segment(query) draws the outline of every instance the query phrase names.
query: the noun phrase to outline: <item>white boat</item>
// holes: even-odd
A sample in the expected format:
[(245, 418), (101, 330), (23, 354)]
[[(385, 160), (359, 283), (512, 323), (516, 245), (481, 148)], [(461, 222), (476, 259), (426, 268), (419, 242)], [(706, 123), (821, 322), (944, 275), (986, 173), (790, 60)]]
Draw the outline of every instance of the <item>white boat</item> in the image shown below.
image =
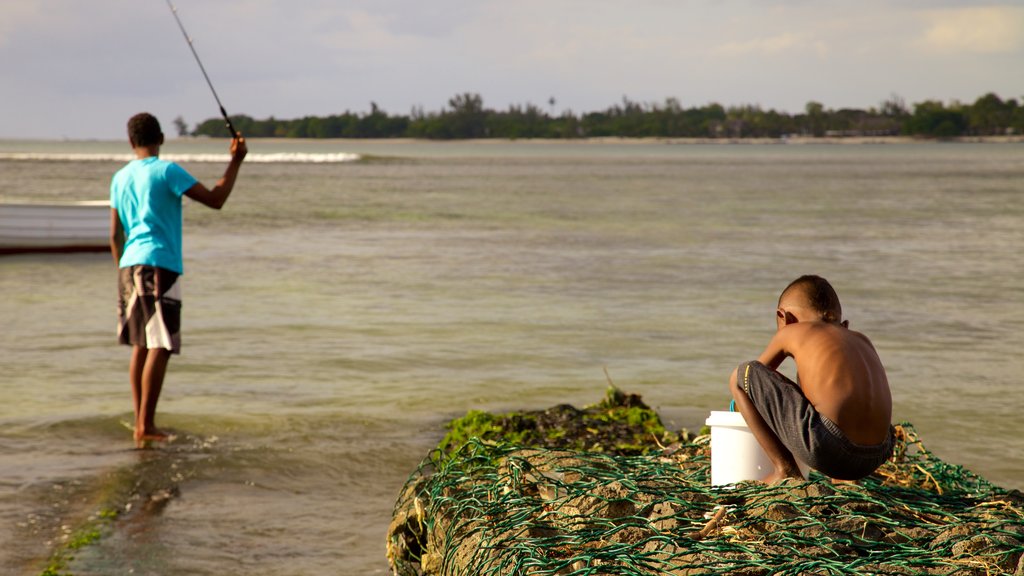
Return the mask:
[(68, 252), (109, 250), (109, 231), (110, 213), (109, 200), (55, 203), (22, 203), (0, 202), (0, 254), (31, 252)]

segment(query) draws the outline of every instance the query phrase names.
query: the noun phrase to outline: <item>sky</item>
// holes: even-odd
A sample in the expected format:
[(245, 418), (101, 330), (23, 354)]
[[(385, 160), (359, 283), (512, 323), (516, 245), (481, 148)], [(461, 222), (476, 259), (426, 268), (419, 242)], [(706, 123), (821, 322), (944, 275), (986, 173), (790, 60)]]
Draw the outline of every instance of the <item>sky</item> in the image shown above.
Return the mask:
[[(598, 111), (623, 102), (663, 103), (673, 97), (686, 107), (718, 103), (727, 106), (752, 104), (794, 114), (814, 100), (829, 108), (871, 108), (896, 95), (909, 105), (926, 100), (971, 102), (990, 91), (1005, 99), (1024, 99), (1024, 0), (994, 2), (959, 0), (321, 0), (175, 0), (174, 5), (228, 113), (283, 119), (369, 111), (372, 102), (389, 114), (409, 114), (415, 106), (429, 112), (442, 111), (455, 94), (481, 94), (486, 109), (533, 103), (552, 113)], [(165, 0), (3, 0), (0, 4), (0, 139), (122, 139), (127, 118), (140, 110), (156, 114), (170, 136), (178, 116), (190, 126), (219, 115), (216, 103)]]

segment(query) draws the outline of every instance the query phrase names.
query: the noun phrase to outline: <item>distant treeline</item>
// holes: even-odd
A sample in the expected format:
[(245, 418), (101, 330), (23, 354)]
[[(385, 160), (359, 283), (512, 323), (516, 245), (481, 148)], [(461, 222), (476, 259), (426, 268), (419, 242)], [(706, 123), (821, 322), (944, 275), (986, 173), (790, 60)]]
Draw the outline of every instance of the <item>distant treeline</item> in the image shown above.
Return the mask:
[[(1024, 134), (1024, 106), (1015, 99), (1004, 100), (992, 92), (981, 97), (972, 104), (955, 102), (948, 104), (932, 100), (916, 103), (910, 109), (901, 98), (895, 96), (870, 109), (828, 109), (819, 102), (807, 102), (803, 113), (791, 114), (749, 105), (727, 107), (714, 103), (699, 107), (685, 108), (673, 97), (660, 104), (643, 104), (624, 98), (622, 102), (603, 111), (578, 114), (567, 111), (554, 114), (555, 100), (551, 98), (548, 111), (534, 104), (514, 105), (503, 111), (485, 108), (480, 94), (464, 93), (450, 99), (447, 108), (439, 112), (425, 113), (422, 108), (414, 108), (408, 116), (387, 114), (373, 102), (369, 113), (354, 113), (286, 120), (271, 118), (259, 120), (243, 115), (231, 117), (235, 127), (248, 137), (314, 138), (415, 138), (438, 139), (499, 138), (544, 138), (561, 139), (601, 137), (726, 138), (780, 138), (788, 136), (891, 136), (902, 135), (932, 138)], [(189, 132), (183, 119), (174, 120), (180, 135), (226, 136), (224, 121), (219, 118), (208, 119)]]

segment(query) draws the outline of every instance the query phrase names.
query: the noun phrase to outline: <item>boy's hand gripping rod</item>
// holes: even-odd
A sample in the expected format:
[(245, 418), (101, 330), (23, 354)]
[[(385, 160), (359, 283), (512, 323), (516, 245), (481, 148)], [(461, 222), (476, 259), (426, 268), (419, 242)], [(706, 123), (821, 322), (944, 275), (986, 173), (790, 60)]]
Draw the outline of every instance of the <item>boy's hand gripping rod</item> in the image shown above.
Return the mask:
[(170, 0), (166, 0), (167, 4), (171, 11), (176, 21), (178, 26), (187, 42), (190, 49), (218, 105), (227, 127), (234, 138), (240, 138), (239, 134), (235, 129), (211, 82), (209, 77), (193, 45), (192, 39), (186, 31), (177, 13), (177, 9)]

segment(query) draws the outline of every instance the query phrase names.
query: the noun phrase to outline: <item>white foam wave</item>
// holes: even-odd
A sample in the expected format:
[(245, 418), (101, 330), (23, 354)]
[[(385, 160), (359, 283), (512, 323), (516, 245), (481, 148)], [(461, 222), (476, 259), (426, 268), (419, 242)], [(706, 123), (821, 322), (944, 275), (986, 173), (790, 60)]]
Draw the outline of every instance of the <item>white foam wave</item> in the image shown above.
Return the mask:
[[(246, 162), (265, 163), (338, 163), (353, 162), (360, 159), (360, 155), (353, 153), (250, 153), (246, 157)], [(168, 154), (161, 156), (167, 160), (182, 163), (188, 162), (227, 163), (230, 159), (229, 154)]]
[[(52, 153), (48, 152), (6, 153), (0, 152), (0, 160), (60, 161), (81, 162), (130, 162), (135, 156), (129, 153)], [(359, 161), (361, 155), (353, 153), (250, 153), (246, 157), (246, 162), (265, 163), (342, 163)], [(187, 154), (164, 154), (160, 156), (167, 160), (182, 163), (227, 163), (231, 157), (227, 154)]]
[(127, 162), (134, 158), (134, 154), (96, 153), (69, 153), (31, 152), (14, 152), (12, 153), (0, 153), (0, 160), (18, 160), (41, 161), (77, 161), (81, 162), (98, 161), (108, 161)]

